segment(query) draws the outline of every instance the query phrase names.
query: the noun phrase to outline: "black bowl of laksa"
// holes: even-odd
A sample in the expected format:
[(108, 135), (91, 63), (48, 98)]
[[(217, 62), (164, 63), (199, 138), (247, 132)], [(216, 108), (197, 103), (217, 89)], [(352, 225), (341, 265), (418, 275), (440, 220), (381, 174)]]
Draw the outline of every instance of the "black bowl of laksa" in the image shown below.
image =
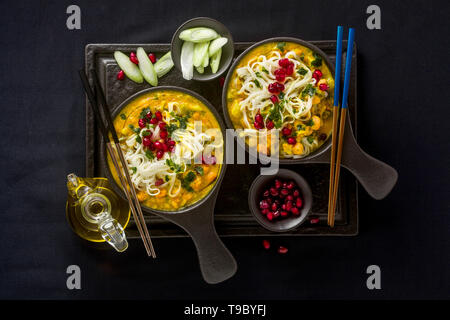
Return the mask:
[(275, 38), (265, 40), (254, 45), (241, 54), (234, 63), (226, 79), (222, 99), (225, 117), (228, 126), (237, 129), (247, 129), (241, 140), (245, 139), (247, 147), (256, 148), (258, 152), (269, 155), (271, 147), (270, 135), (263, 144), (254, 139), (247, 139), (253, 134), (268, 133), (272, 128), (279, 131), (279, 156), (282, 162), (294, 162), (317, 156), (319, 149), (324, 151), (329, 145), (328, 139), (331, 134), (332, 124), (332, 114), (334, 91), (334, 68), (330, 60), (320, 49), (309, 43), (295, 38)]

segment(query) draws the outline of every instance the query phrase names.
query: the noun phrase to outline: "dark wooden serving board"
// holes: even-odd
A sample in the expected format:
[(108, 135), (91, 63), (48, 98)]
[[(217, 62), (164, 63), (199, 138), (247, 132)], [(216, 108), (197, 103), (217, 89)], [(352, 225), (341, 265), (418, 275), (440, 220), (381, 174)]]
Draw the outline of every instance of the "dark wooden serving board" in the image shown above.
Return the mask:
[[(314, 203), (309, 217), (317, 217), (321, 220), (316, 224), (305, 223), (295, 230), (281, 234), (271, 232), (261, 227), (255, 220), (249, 211), (247, 199), (248, 190), (253, 180), (259, 173), (259, 165), (228, 165), (224, 180), (220, 189), (215, 208), (215, 222), (217, 230), (220, 236), (258, 236), (279, 235), (352, 236), (358, 234), (358, 184), (355, 178), (346, 170), (342, 168), (339, 191), (335, 227), (330, 229), (327, 225), (327, 214), (329, 171), (329, 164), (300, 164), (284, 166), (301, 174), (310, 184), (314, 198)], [(137, 47), (142, 46), (148, 53), (153, 52), (158, 58), (170, 50), (170, 44), (88, 44), (85, 50), (85, 62), (87, 70), (96, 69), (105, 92), (106, 98), (110, 107), (114, 108), (131, 95), (150, 86), (146, 83), (137, 84), (128, 79), (117, 81), (116, 76), (119, 69), (113, 57), (113, 51), (118, 50), (125, 52), (135, 51)], [(170, 85), (184, 87), (200, 94), (213, 104), (221, 115), (223, 115), (221, 103), (222, 91), (220, 80), (215, 80), (208, 82), (187, 81), (183, 79), (180, 72), (174, 68), (170, 72), (159, 80), (159, 85)], [(92, 177), (105, 176), (99, 160), (100, 138), (96, 129), (93, 115), (90, 108), (86, 107), (86, 176)], [(146, 215), (146, 221), (153, 237), (188, 237), (187, 233), (177, 226), (159, 217), (152, 215)], [(355, 47), (353, 52), (351, 82), (349, 98), (349, 109), (350, 117), (355, 136), (357, 132), (356, 120), (357, 102), (356, 90), (357, 82), (357, 56)], [(334, 63), (335, 60), (336, 41), (310, 41), (328, 55)], [(135, 238), (140, 237), (132, 217), (129, 225), (126, 229), (127, 238)], [(235, 43), (235, 57), (236, 57), (253, 43)], [(341, 60), (345, 63), (345, 51)], [(344, 51), (346, 46), (344, 41)]]

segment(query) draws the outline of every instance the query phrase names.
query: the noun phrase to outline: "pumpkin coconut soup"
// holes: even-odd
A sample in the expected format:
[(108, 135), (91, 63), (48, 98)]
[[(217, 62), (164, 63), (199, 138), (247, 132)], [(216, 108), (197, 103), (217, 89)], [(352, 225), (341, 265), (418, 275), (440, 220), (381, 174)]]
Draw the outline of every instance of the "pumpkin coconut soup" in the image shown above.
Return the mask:
[[(192, 204), (206, 196), (215, 184), (220, 173), (222, 160), (223, 140), (219, 125), (215, 117), (208, 108), (198, 99), (188, 94), (173, 90), (156, 90), (139, 97), (124, 107), (113, 121), (124, 155), (129, 167), (131, 179), (137, 191), (137, 197), (143, 205), (153, 209), (165, 211), (176, 211)], [(116, 182), (120, 185), (118, 177), (110, 158), (108, 158), (108, 164)]]
[[(293, 42), (272, 42), (263, 44), (249, 51), (241, 60), (233, 71), (227, 93), (227, 106), (230, 119), (236, 129), (246, 129), (247, 138), (251, 132), (260, 134), (266, 130), (276, 129), (280, 132), (279, 151), (280, 158), (303, 158), (319, 148), (329, 137), (332, 129), (332, 115), (334, 80), (329, 68), (319, 55), (309, 48)], [(263, 144), (255, 139), (248, 139), (249, 146), (257, 148), (259, 152), (270, 154), (271, 146), (269, 134)]]

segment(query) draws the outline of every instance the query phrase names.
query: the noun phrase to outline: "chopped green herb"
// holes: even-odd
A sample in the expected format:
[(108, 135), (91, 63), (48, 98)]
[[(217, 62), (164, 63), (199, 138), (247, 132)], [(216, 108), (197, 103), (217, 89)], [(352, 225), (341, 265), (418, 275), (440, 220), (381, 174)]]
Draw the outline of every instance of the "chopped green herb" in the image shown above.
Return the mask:
[(258, 80), (256, 79), (253, 80), (253, 81), (258, 88), (262, 88)]
[(202, 166), (196, 166), (194, 169), (197, 173), (198, 174), (202, 176), (204, 175), (204, 170)]
[(166, 159), (166, 163), (170, 168), (173, 171), (177, 173), (181, 172), (182, 170), (182, 169), (181, 165), (177, 164), (171, 159)]
[(283, 92), (280, 92), (278, 96), (279, 99), (282, 100), (284, 99), (285, 95)]
[(147, 107), (143, 109), (140, 114), (140, 118), (145, 118), (147, 114), (151, 111), (149, 107)]
[(309, 137), (308, 135), (307, 140), (311, 145), (315, 140), (314, 137), (310, 136)]
[(303, 91), (302, 90), (301, 96), (304, 97), (307, 95), (313, 96), (315, 94), (316, 90), (316, 89), (312, 84), (308, 84)]
[(269, 114), (268, 118), (273, 121), (276, 128), (280, 128), (282, 126), (281, 115), (281, 110), (283, 105), (280, 101), (280, 103), (274, 104), (272, 108), (269, 110)]
[(120, 113), (120, 117), (122, 120), (126, 120), (126, 115), (122, 113), (121, 115)]
[(195, 178), (196, 176), (194, 172), (193, 171), (189, 171), (184, 178), (182, 178), (181, 182), (181, 186), (187, 190), (191, 192), (193, 192), (193, 190), (191, 186), (190, 185)]
[(130, 123), (129, 127), (134, 133), (139, 134), (141, 130), (140, 128), (136, 128), (131, 124)]
[(300, 124), (298, 125), (297, 126), (297, 130), (300, 131), (304, 129), (304, 127)]
[(142, 143), (142, 139), (138, 134), (136, 137), (136, 141), (139, 143)]
[(285, 50), (286, 42), (279, 42), (278, 44), (277, 42), (277, 47), (279, 50), (283, 52)]
[(182, 129), (186, 129), (187, 127), (187, 122), (190, 116), (190, 113), (189, 113), (185, 116), (184, 117), (176, 115), (175, 114), (174, 112), (169, 113), (179, 122), (179, 128)]
[(142, 135), (142, 136), (146, 137), (144, 136), (147, 136), (151, 134), (151, 132), (147, 130), (143, 132)]
[(131, 169), (133, 173), (134, 175), (137, 171), (137, 168), (135, 167), (131, 167), (130, 169)]
[(300, 60), (304, 61), (305, 56), (303, 52), (300, 56)]
[(145, 153), (146, 157), (151, 160), (152, 160), (156, 157), (155, 156), (150, 150), (146, 150)]
[(165, 175), (165, 181), (168, 182), (169, 180), (169, 176)]
[(269, 71), (264, 67), (262, 67), (262, 71), (266, 73), (267, 74), (269, 74)]
[(297, 70), (297, 73), (300, 75), (304, 76), (307, 72), (307, 70), (305, 68), (301, 67), (301, 68)]
[(174, 124), (170, 124), (167, 128), (167, 130), (170, 136), (171, 135), (172, 135), (173, 132), (179, 128)]
[(308, 126), (313, 126), (314, 125), (314, 121), (311, 119), (309, 120), (307, 120), (309, 121), (304, 124)]
[(312, 66), (316, 67), (320, 67), (322, 64), (322, 57), (316, 53), (313, 53), (313, 55), (315, 59), (311, 63)]
[(260, 72), (256, 72), (255, 75), (260, 78), (261, 78), (261, 76)]

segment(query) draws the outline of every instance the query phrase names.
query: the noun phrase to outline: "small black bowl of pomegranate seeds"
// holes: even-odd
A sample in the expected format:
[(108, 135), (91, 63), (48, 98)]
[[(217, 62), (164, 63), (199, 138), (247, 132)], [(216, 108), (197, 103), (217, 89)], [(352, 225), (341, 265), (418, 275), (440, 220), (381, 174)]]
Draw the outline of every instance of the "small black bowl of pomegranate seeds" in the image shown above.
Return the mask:
[(250, 209), (258, 222), (265, 228), (271, 231), (278, 232), (285, 232), (296, 228), (304, 222), (312, 206), (312, 193), (308, 183), (302, 176), (293, 171), (285, 169), (280, 169), (276, 175), (259, 175), (253, 182), (250, 188), (248, 200)]

